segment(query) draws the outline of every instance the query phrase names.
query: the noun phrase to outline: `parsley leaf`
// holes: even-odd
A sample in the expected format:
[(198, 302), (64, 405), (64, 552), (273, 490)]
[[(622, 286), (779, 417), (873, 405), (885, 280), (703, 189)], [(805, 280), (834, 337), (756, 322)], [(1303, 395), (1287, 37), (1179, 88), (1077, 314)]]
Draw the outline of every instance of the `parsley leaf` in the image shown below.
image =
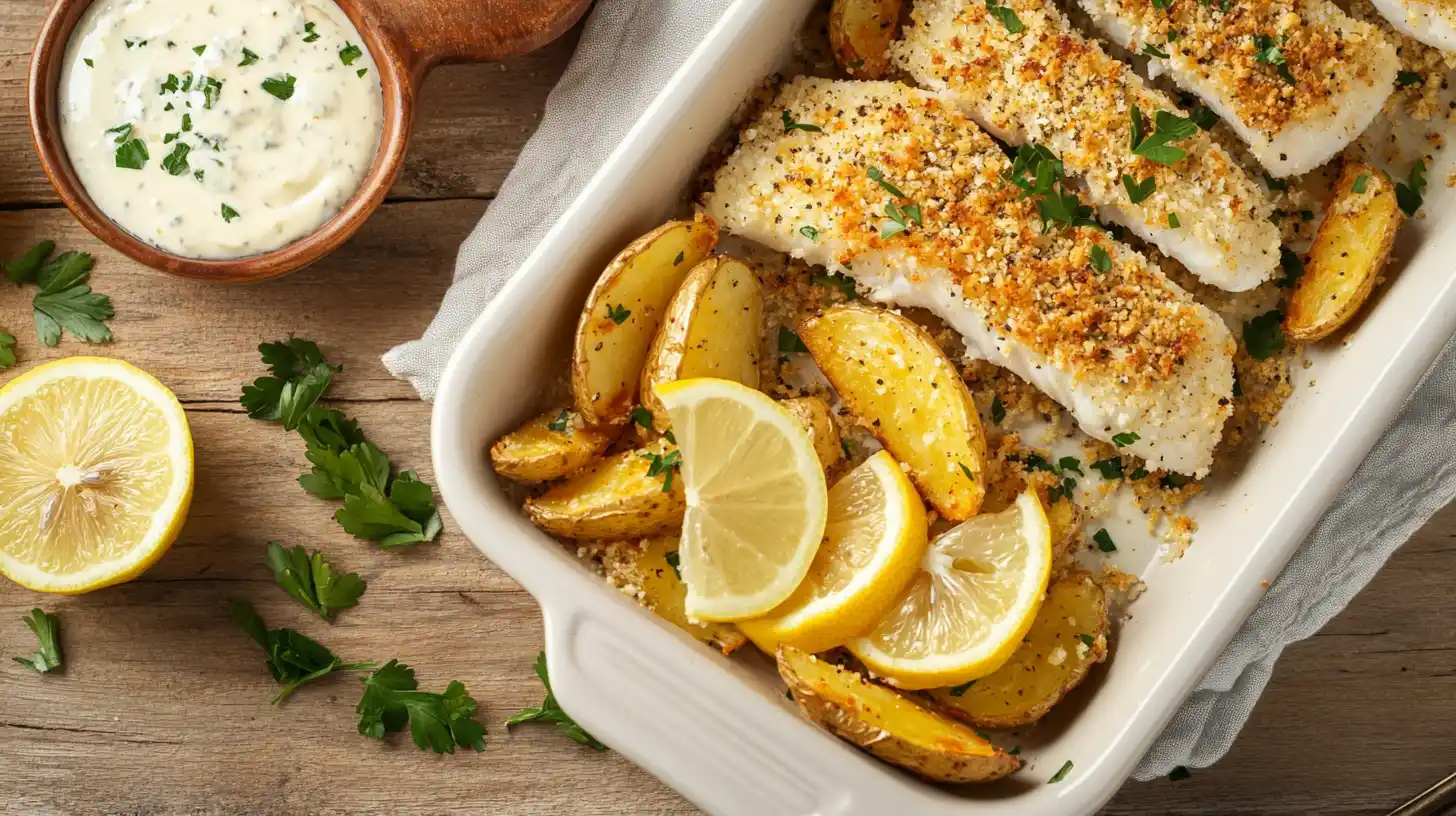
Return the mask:
[(1427, 186), (1426, 167), (1423, 160), (1417, 160), (1410, 172), (1407, 183), (1396, 183), (1396, 194), (1398, 206), (1409, 217), (1416, 217), (1423, 204), (1423, 194)]
[(1132, 204), (1137, 204), (1147, 199), (1155, 190), (1156, 182), (1154, 177), (1150, 176), (1140, 183), (1135, 181), (1131, 175), (1125, 174), (1120, 178)]
[(663, 476), (663, 483), (662, 492), (670, 492), (673, 479), (673, 474), (681, 468), (681, 453), (677, 450), (673, 450), (665, 454), (647, 453), (641, 454), (642, 458), (649, 460), (650, 464), (646, 475), (650, 478)]
[(93, 263), (92, 257), (88, 253), (66, 252), (40, 268), (36, 281), (40, 291), (33, 297), (33, 317), (38, 338), (47, 347), (56, 347), (64, 330), (89, 343), (109, 342), (113, 336), (104, 321), (114, 316), (114, 310), (109, 297), (94, 292), (86, 285)]
[(191, 169), (188, 162), (188, 155), (191, 149), (186, 143), (178, 142), (170, 154), (163, 159), (162, 166), (170, 175), (177, 176), (187, 174)]
[(991, 418), (993, 423), (999, 425), (1004, 421), (1006, 414), (1005, 406), (999, 395), (993, 397), (991, 408)]
[(823, 131), (821, 127), (811, 124), (797, 122), (787, 109), (782, 111), (782, 120), (786, 133), (793, 130), (802, 130), (808, 132), (814, 132), (819, 133)]
[(1065, 779), (1074, 766), (1072, 760), (1067, 760), (1053, 776), (1048, 780), (1048, 784), (1055, 784)]
[(277, 542), (268, 542), (266, 562), (274, 574), (277, 584), (295, 599), (327, 621), (331, 621), (337, 611), (355, 606), (368, 585), (355, 573), (336, 574), (331, 565), (319, 551), (308, 552), (302, 545), (289, 550)]
[(363, 679), (365, 690), (356, 708), (358, 716), (357, 729), (360, 734), (375, 739), (383, 739), (386, 734), (400, 731), (408, 723), (414, 744), (422, 750), (453, 754), (456, 746), (470, 748), (478, 752), (484, 751), (485, 728), (474, 716), (477, 704), (460, 681), (451, 681), (443, 693), (420, 692), (412, 668), (393, 659)]
[(195, 54), (199, 56), (203, 55), (207, 48), (206, 44), (205, 45), (197, 46), (192, 49)]
[(55, 242), (48, 240), (42, 240), (34, 245), (18, 259), (4, 263), (3, 267), (7, 277), (12, 283), (18, 284), (34, 281), (42, 266), (55, 249)]
[(813, 283), (839, 290), (847, 300), (855, 300), (857, 296), (854, 280), (848, 276), (838, 273), (810, 276)]
[(1121, 432), (1113, 436), (1112, 440), (1116, 447), (1120, 448), (1128, 446), (1140, 440), (1140, 436), (1134, 432)]
[(620, 325), (628, 319), (632, 312), (625, 308), (624, 304), (619, 303), (615, 305), (607, 304), (607, 317), (612, 320), (614, 324)]
[(1282, 278), (1275, 281), (1276, 286), (1280, 288), (1291, 288), (1305, 272), (1304, 264), (1299, 255), (1285, 247), (1281, 247), (1280, 265), (1285, 274)]
[(1209, 108), (1200, 104), (1193, 112), (1190, 117), (1199, 128), (1205, 131), (1213, 129), (1220, 121), (1219, 117)]
[(1413, 85), (1424, 84), (1424, 78), (1420, 73), (1402, 70), (1397, 73), (1396, 84), (1396, 88), (1405, 88)]
[(1189, 484), (1189, 478), (1183, 474), (1175, 473), (1168, 473), (1160, 478), (1160, 486), (1164, 488), (1178, 488)]
[(134, 138), (123, 142), (115, 149), (115, 164), (117, 168), (140, 170), (144, 167), (146, 162), (150, 157), (144, 141), (138, 138)]
[(346, 46), (339, 51), (339, 57), (343, 65), (350, 66), (363, 56), (362, 49), (357, 45), (350, 43), (346, 43)]
[(975, 683), (975, 680), (971, 680), (959, 685), (949, 688), (948, 692), (950, 696), (957, 697), (963, 696)]
[(289, 73), (282, 77), (271, 77), (264, 80), (261, 84), (263, 90), (280, 100), (286, 101), (294, 95), (296, 78)]
[(1142, 49), (1142, 53), (1147, 56), (1156, 58), (1165, 59), (1169, 59), (1169, 54), (1165, 51), (1150, 43), (1146, 43)]
[(114, 140), (116, 144), (121, 144), (129, 139), (134, 128), (132, 124), (128, 123), (107, 129), (104, 133), (108, 135), (116, 135)]
[(1245, 322), (1243, 329), (1243, 339), (1250, 356), (1257, 360), (1267, 359), (1284, 348), (1285, 338), (1282, 329), (1283, 314), (1276, 308)]
[(1112, 538), (1105, 528), (1098, 531), (1093, 537), (1094, 542), (1096, 542), (1100, 551), (1106, 553), (1115, 552), (1117, 548)]
[(1168, 226), (1173, 229), (1178, 229), (1181, 225), (1177, 213), (1169, 213), (1167, 219)]
[(1133, 122), (1133, 153), (1160, 164), (1172, 165), (1189, 155), (1186, 150), (1171, 146), (1172, 142), (1183, 140), (1194, 136), (1200, 128), (1190, 119), (1165, 111), (1157, 111), (1154, 116), (1154, 131), (1142, 138), (1143, 128), (1140, 110), (1134, 105), (1131, 114)]
[(784, 326), (780, 326), (778, 334), (777, 345), (778, 351), (782, 353), (800, 353), (809, 351), (807, 347), (796, 333)]
[(15, 337), (0, 329), (0, 370), (6, 369), (15, 365), (17, 361), (13, 348), (17, 342)]
[(888, 192), (897, 198), (906, 198), (905, 194), (898, 188), (887, 180), (881, 171), (875, 167), (871, 167), (867, 169), (867, 176), (878, 184)]
[(57, 616), (45, 612), (39, 608), (34, 608), (29, 615), (21, 618), (38, 640), (38, 651), (31, 657), (13, 657), (15, 661), (38, 673), (45, 673), (62, 666), (62, 657), (58, 639), (59, 625)]
[(242, 48), (242, 60), (238, 65), (238, 67), (245, 67), (257, 63), (259, 59), (258, 55), (246, 48)]
[(1123, 477), (1123, 467), (1121, 457), (1109, 457), (1109, 458), (1093, 462), (1090, 466), (1101, 474), (1103, 479), (1108, 480), (1119, 479)]
[(1006, 179), (1022, 190), (1021, 198), (1038, 197), (1038, 210), (1042, 223), (1042, 231), (1047, 232), (1051, 224), (1063, 229), (1079, 226), (1100, 227), (1092, 216), (1092, 207), (1082, 204), (1076, 194), (1058, 188), (1058, 184), (1064, 177), (1064, 164), (1042, 145), (1023, 145), (1017, 150), (1012, 167)]
[(572, 413), (569, 408), (563, 408), (556, 418), (547, 423), (548, 429), (554, 432), (572, 434), (572, 425), (571, 421)]
[(811, 225), (805, 225), (799, 229), (800, 234), (812, 241), (817, 241), (819, 234), (819, 230), (815, 227)]
[(525, 708), (505, 722), (506, 727), (521, 723), (538, 721), (554, 723), (558, 729), (575, 742), (600, 750), (606, 750), (606, 746), (596, 739), (573, 720), (557, 703), (551, 689), (546, 660), (544, 652), (539, 653), (534, 664), (534, 670), (546, 689), (546, 696), (541, 706)]
[(241, 402), (252, 418), (283, 423), (286, 430), (297, 430), (310, 410), (332, 382), (333, 374), (340, 369), (327, 363), (317, 345), (311, 341), (291, 337), (288, 341), (261, 344), (258, 348), (264, 363), (270, 366), (274, 376), (256, 379), (252, 384), (243, 387)]
[(675, 575), (680, 582), (682, 578), (680, 563), (680, 553), (676, 551), (665, 553), (664, 559), (673, 570)]
[(1290, 84), (1295, 84), (1296, 81), (1278, 44), (1273, 37), (1264, 34), (1254, 35), (1255, 57), (1256, 63), (1273, 65), (1280, 77)]
[(283, 686), (270, 702), (278, 704), (301, 686), (337, 671), (369, 670), (375, 668), (373, 663), (343, 663), (340, 658), (327, 648), (296, 631), (288, 628), (268, 629), (252, 605), (246, 601), (235, 600), (230, 603), (231, 619), (239, 626), (262, 648), (267, 656), (267, 666), (275, 681)]
[(1026, 28), (1013, 9), (999, 4), (994, 0), (985, 0), (989, 12), (998, 19), (1009, 33), (1016, 34), (1023, 32)]
[(227, 224), (241, 215), (233, 208), (224, 202), (221, 206), (221, 216)]
[(1100, 245), (1094, 245), (1090, 251), (1091, 267), (1099, 274), (1104, 274), (1111, 270), (1112, 261), (1106, 250)]
[(311, 43), (320, 39), (321, 35), (315, 30), (316, 24), (312, 22), (306, 22), (304, 28), (305, 34), (302, 41), (306, 43)]
[(1357, 177), (1352, 186), (1352, 192), (1358, 194), (1362, 194), (1366, 191), (1369, 179), (1369, 174), (1362, 174)]

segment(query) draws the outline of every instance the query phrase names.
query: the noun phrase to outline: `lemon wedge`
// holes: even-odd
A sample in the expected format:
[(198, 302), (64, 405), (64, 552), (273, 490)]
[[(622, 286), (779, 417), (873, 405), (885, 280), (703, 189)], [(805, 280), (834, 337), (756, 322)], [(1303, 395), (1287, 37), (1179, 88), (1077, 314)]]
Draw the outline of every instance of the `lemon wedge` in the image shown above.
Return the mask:
[(825, 530), (828, 493), (823, 469), (808, 434), (786, 410), (765, 394), (735, 382), (712, 378), (694, 378), (658, 385), (654, 389), (670, 417), (672, 433), (681, 452), (681, 473), (687, 505), (680, 548), (680, 568), (688, 590), (684, 608), (691, 619), (710, 621), (733, 621), (762, 615), (787, 599), (807, 574)]
[(927, 517), (921, 498), (898, 462), (886, 450), (877, 452), (835, 484), (828, 492), (828, 517), (824, 538), (803, 582), (788, 599), (763, 618), (740, 621), (738, 627), (764, 651), (773, 654), (781, 643), (813, 653), (833, 648), (866, 631), (888, 610), (918, 571), (928, 543)]
[(929, 545), (918, 575), (871, 630), (846, 645), (876, 674), (898, 687), (913, 689), (953, 686), (991, 674), (1004, 665), (1016, 651), (1033, 622), (1047, 590), (1052, 556), (1049, 522), (1034, 491), (1028, 490), (1003, 512), (974, 517), (942, 535)]
[(174, 395), (150, 375), (120, 360), (94, 357), (72, 357), (37, 367), (0, 388), (0, 573), (36, 591), (77, 594), (132, 579), (161, 557), (178, 534), (184, 522), (193, 488), (193, 447), (186, 416)]

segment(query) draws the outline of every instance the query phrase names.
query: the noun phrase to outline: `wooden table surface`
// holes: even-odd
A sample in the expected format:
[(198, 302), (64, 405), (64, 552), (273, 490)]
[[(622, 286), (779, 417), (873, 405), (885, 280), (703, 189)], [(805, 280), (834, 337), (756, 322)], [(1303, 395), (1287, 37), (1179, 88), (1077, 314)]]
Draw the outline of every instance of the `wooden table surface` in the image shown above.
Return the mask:
[[(115, 344), (98, 349), (70, 341), (46, 351), (33, 340), (27, 295), (0, 284), (0, 323), (21, 339), (22, 366), (94, 350), (134, 361), (174, 389), (190, 413), (199, 471), (190, 522), (170, 553), (137, 581), (78, 598), (46, 597), (0, 580), (0, 812), (12, 814), (143, 814), (470, 813), (515, 814), (694, 812), (678, 795), (619, 756), (578, 747), (545, 726), (503, 730), (502, 720), (543, 696), (530, 667), (541, 644), (540, 616), (529, 595), (476, 552), (449, 521), (438, 544), (392, 555), (344, 534), (331, 518), (333, 507), (304, 493), (293, 480), (306, 469), (302, 443), (276, 426), (246, 418), (236, 401), (241, 383), (260, 374), (256, 344), (295, 333), (317, 340), (345, 369), (330, 394), (398, 464), (432, 480), (428, 448), (429, 408), (378, 363), (384, 350), (421, 335), (447, 287), (457, 246), (476, 223), (538, 121), (548, 92), (569, 58), (576, 33), (541, 52), (503, 65), (446, 67), (429, 80), (407, 165), (389, 203), (339, 253), (301, 274), (248, 289), (223, 289), (164, 277), (128, 261), (95, 240), (59, 205), (30, 145), (24, 105), (26, 62), (47, 0), (3, 0), (0, 4), (0, 256), (12, 257), (43, 237), (97, 256), (93, 285), (116, 303)], [(1225, 761), (1184, 781), (1127, 785), (1107, 813), (1381, 814), (1456, 767), (1456, 594), (1450, 590), (1456, 546), (1456, 508), (1448, 508), (1413, 539), (1345, 613), (1315, 638), (1289, 648), (1243, 736)], [(335, 677), (308, 688), (279, 708), (267, 704), (275, 689), (260, 652), (227, 618), (225, 599), (250, 598), (272, 626), (293, 626), (318, 637), (347, 659), (401, 660), (416, 666), (425, 689), (459, 678), (480, 702), (490, 731), (484, 755), (427, 756), (401, 738), (382, 745), (354, 733), (355, 681)], [(362, 603), (328, 628), (276, 588), (262, 558), (269, 539), (317, 547), (370, 582)], [(35, 650), (19, 617), (36, 604), (61, 615), (66, 673), (41, 678), (7, 658)]]

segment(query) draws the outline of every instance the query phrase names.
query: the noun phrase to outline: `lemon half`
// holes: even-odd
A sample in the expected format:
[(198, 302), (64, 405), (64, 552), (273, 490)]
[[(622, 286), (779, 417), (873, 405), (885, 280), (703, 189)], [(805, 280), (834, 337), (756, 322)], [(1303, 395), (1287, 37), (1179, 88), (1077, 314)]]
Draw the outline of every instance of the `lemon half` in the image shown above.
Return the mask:
[(764, 614), (788, 598), (807, 573), (825, 530), (828, 500), (824, 471), (808, 434), (787, 411), (765, 394), (738, 383), (714, 378), (694, 378), (658, 385), (654, 389), (670, 416), (671, 429), (682, 456), (681, 473), (687, 504), (679, 553), (683, 580), (687, 585), (686, 612), (693, 619), (731, 622)]
[(894, 685), (909, 689), (953, 686), (994, 673), (1012, 657), (1033, 622), (1046, 593), (1052, 558), (1050, 527), (1036, 492), (1028, 490), (1010, 507), (999, 513), (976, 516), (943, 534), (930, 544), (917, 576), (893, 607), (868, 633), (846, 644), (868, 667)]
[(190, 502), (194, 475), (192, 442), (185, 413), (174, 395), (153, 377), (125, 362), (111, 358), (71, 357), (35, 368), (0, 388), (0, 572), (23, 586), (37, 591), (76, 594), (126, 581), (141, 573), (164, 553), (181, 530)]

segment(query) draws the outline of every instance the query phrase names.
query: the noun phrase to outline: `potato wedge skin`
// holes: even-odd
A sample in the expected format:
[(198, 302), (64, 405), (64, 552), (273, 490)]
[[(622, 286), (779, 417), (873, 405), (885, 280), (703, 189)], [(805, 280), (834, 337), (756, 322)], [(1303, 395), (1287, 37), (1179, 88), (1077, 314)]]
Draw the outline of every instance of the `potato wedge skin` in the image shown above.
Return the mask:
[[(1086, 678), (1092, 667), (1106, 659), (1109, 627), (1108, 606), (1104, 592), (1086, 572), (1073, 573), (1053, 583), (1037, 617), (1020, 648), (1005, 666), (954, 696), (949, 689), (937, 689), (927, 693), (938, 709), (981, 728), (1003, 729), (1026, 725), (1044, 717), (1052, 707)], [(1091, 646), (1084, 645), (1082, 634), (1092, 638)]]
[(720, 255), (703, 260), (690, 271), (668, 305), (666, 317), (654, 338), (641, 373), (640, 396), (642, 405), (652, 412), (655, 427), (666, 430), (670, 421), (666, 411), (653, 389), (655, 385), (695, 377), (714, 377), (739, 382), (756, 389), (759, 385), (759, 354), (762, 329), (763, 298), (757, 272), (744, 262)]
[[(1362, 162), (1345, 162), (1335, 189), (1336, 193), (1314, 239), (1304, 271), (1289, 298), (1284, 326), (1286, 334), (1294, 340), (1311, 341), (1325, 338), (1350, 321), (1369, 297), (1388, 257), (1404, 217), (1398, 205), (1393, 183), (1377, 169)], [(1364, 193), (1354, 192), (1354, 186), (1363, 175)]]
[(986, 444), (977, 409), (959, 371), (923, 329), (906, 318), (883, 309), (856, 304), (834, 306), (801, 322), (798, 334), (847, 407), (909, 471), (911, 477), (928, 503), (944, 518), (961, 522), (977, 514), (984, 497)]
[[(497, 474), (518, 482), (537, 483), (566, 477), (584, 467), (608, 448), (617, 437), (616, 428), (577, 427), (574, 423), (575, 417), (569, 409), (559, 407), (546, 412), (498, 440), (490, 449), (490, 459)], [(554, 431), (549, 426), (561, 420), (564, 410), (566, 414), (566, 431)]]
[(828, 25), (831, 46), (836, 62), (848, 76), (858, 79), (881, 79), (889, 69), (889, 46), (896, 36), (904, 0), (833, 0)]
[(700, 641), (716, 648), (727, 656), (747, 642), (747, 637), (731, 623), (692, 623), (685, 612), (686, 586), (667, 559), (668, 554), (677, 552), (679, 541), (677, 537), (653, 537), (634, 543), (626, 542), (609, 547), (602, 557), (602, 564), (614, 578), (637, 589), (637, 602)]
[(663, 476), (648, 476), (651, 455), (664, 456), (676, 448), (662, 438), (642, 449), (626, 451), (600, 461), (552, 487), (540, 497), (527, 500), (524, 510), (528, 518), (540, 528), (556, 536), (574, 539), (609, 539), (640, 538), (674, 531), (681, 527), (686, 505), (680, 479), (674, 478), (670, 490), (663, 491)]
[(830, 406), (822, 398), (810, 396), (783, 400), (780, 403), (807, 432), (814, 446), (816, 453), (826, 470), (832, 468), (842, 460), (844, 454), (839, 435)]
[(778, 671), (805, 716), (838, 736), (888, 762), (935, 781), (954, 783), (991, 781), (1005, 776), (1018, 769), (1020, 761), (978, 736), (973, 730), (939, 715), (888, 688), (871, 682), (859, 674), (790, 647), (781, 647), (777, 659)]
[(591, 426), (619, 425), (628, 421), (637, 396), (640, 375), (649, 348), (671, 300), (685, 276), (710, 253), (718, 238), (717, 224), (706, 218), (695, 221), (674, 221), (663, 225), (633, 242), (613, 259), (594, 285), (579, 319), (571, 367), (571, 384), (576, 409)]

